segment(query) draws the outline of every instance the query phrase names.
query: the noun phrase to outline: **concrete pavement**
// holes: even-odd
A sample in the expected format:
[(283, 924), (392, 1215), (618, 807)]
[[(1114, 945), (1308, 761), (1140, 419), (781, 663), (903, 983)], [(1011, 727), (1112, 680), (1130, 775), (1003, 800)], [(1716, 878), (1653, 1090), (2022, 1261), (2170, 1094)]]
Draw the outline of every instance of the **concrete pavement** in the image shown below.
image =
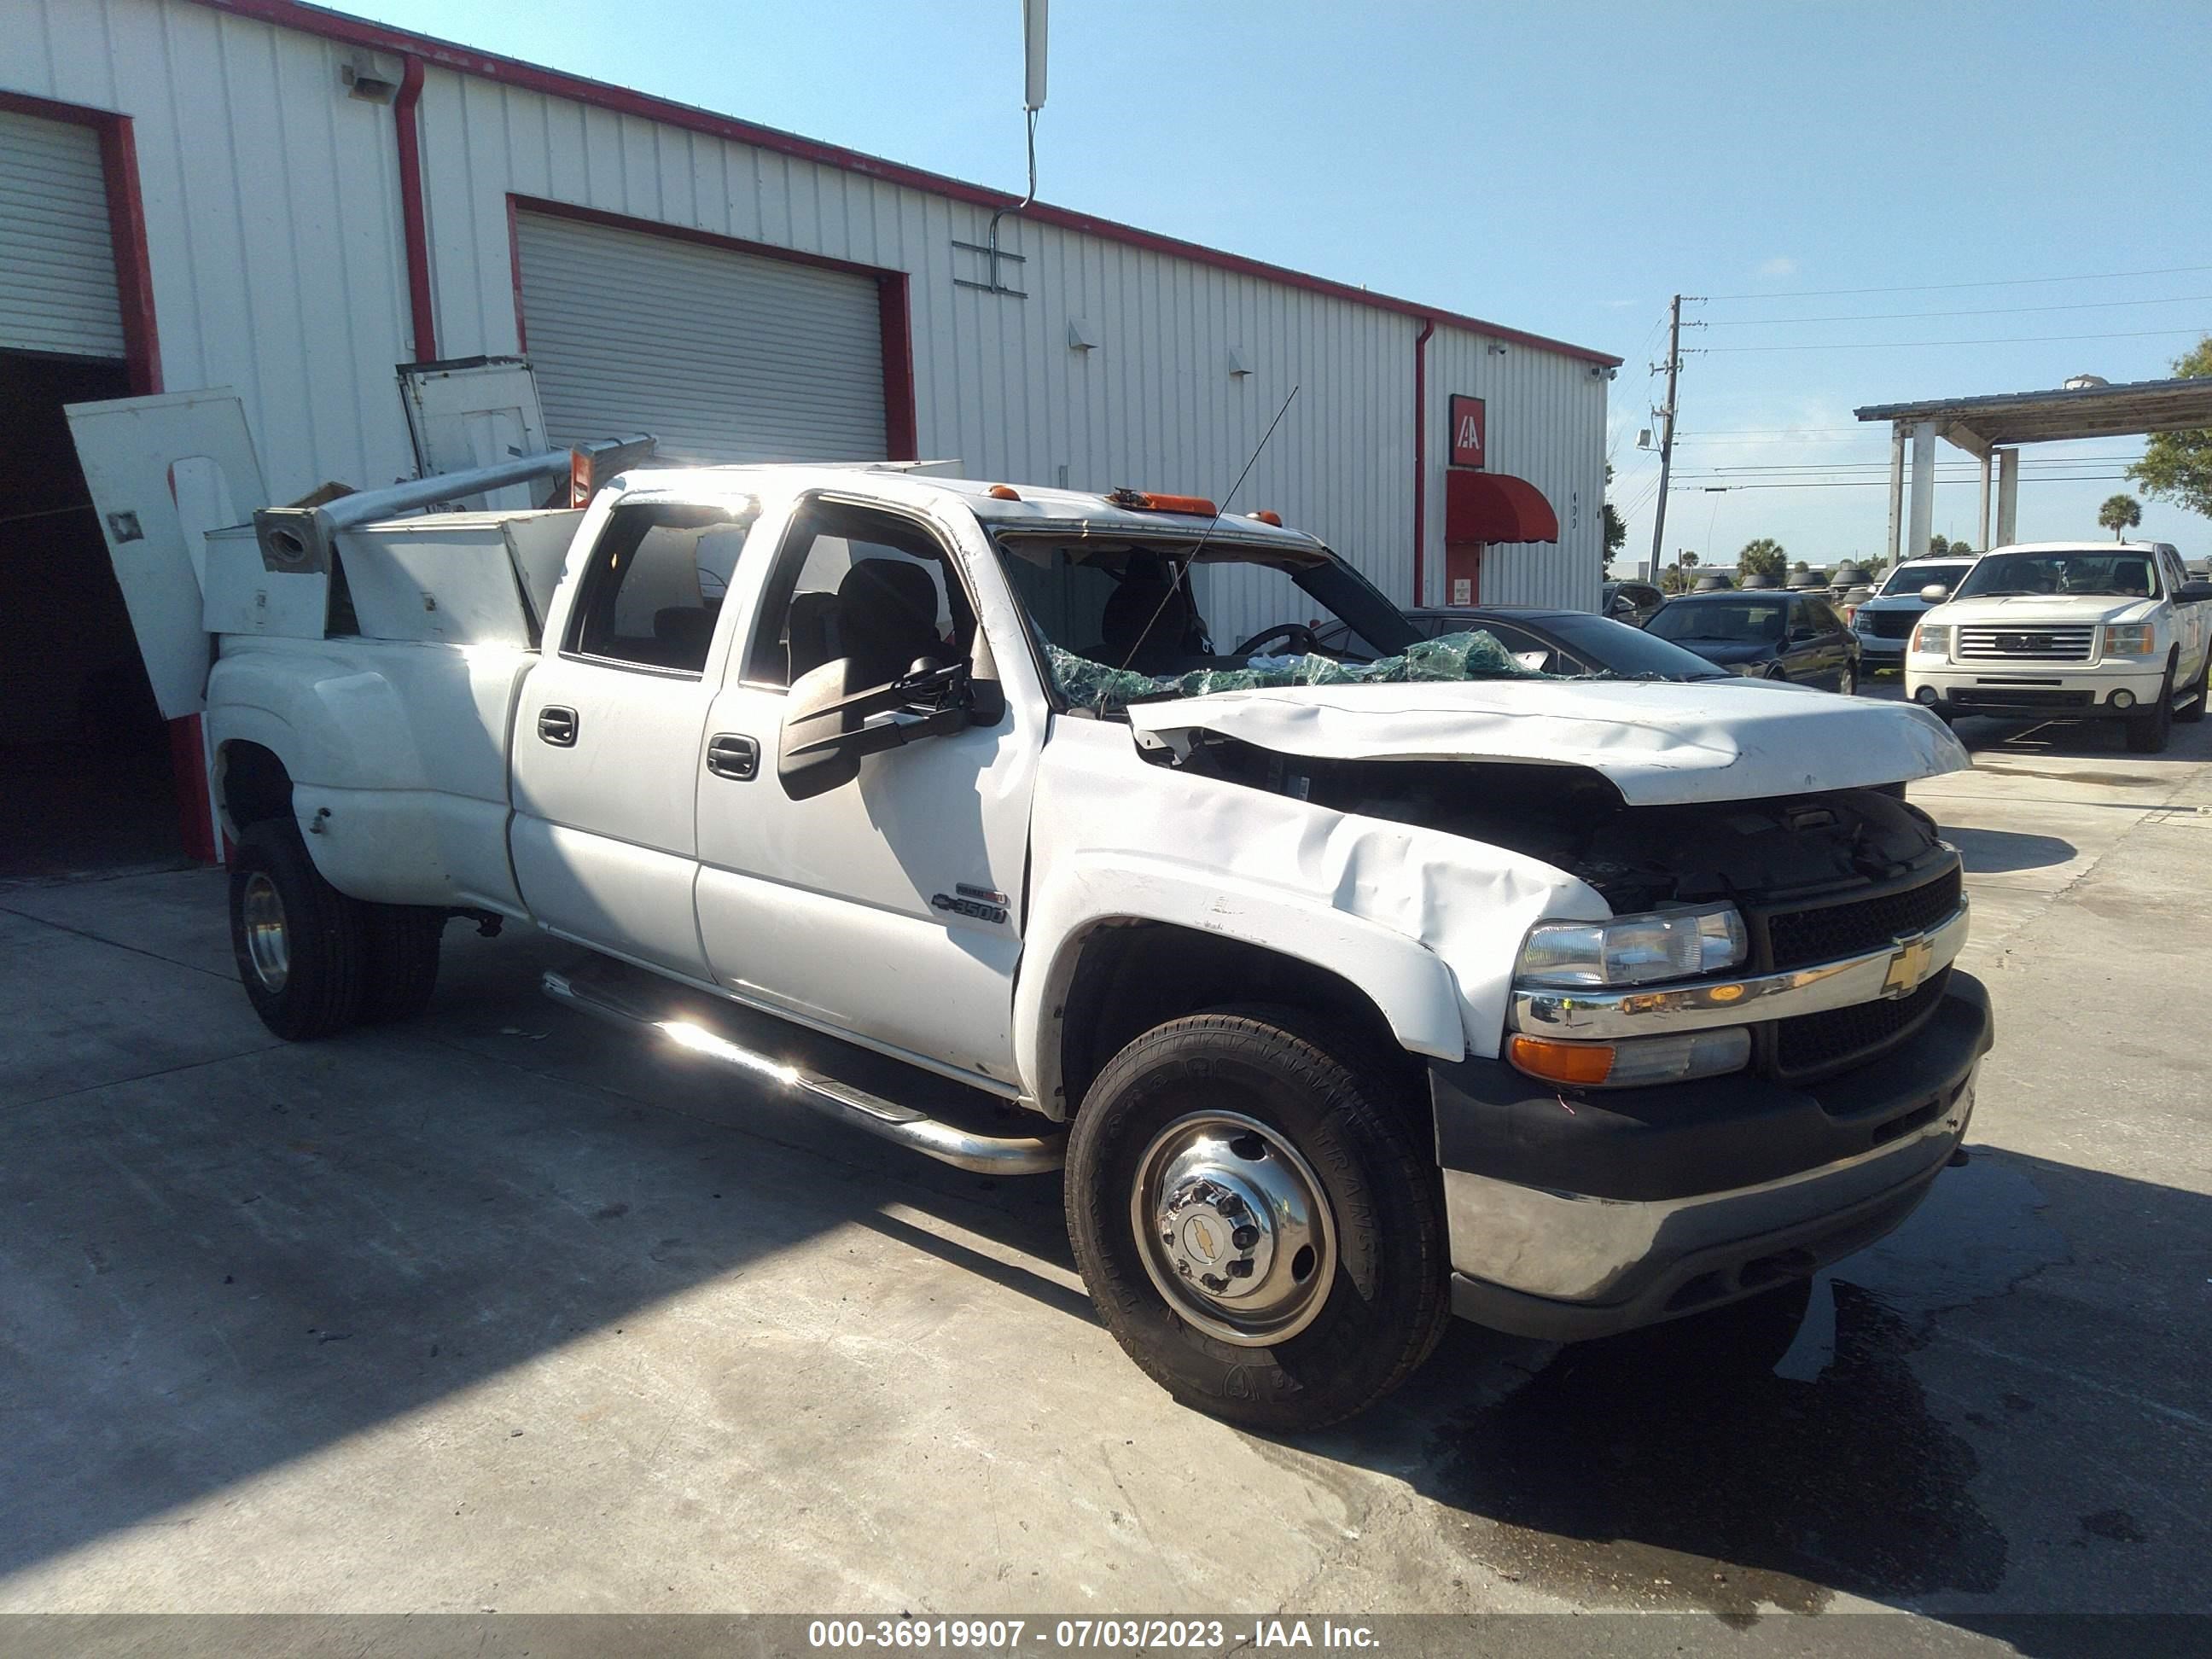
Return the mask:
[(538, 939), (448, 933), (447, 984), (426, 1019), (307, 1047), (274, 1043), (232, 981), (219, 874), (199, 872), (0, 890), (0, 1610), (149, 1611), (1673, 1609), (1729, 1616), (1889, 1607), (1956, 1621), (2015, 1610), (2212, 1610), (2200, 1565), (2211, 1552), (2212, 1116), (2200, 1063), (2212, 923), (2212, 726), (2180, 728), (2167, 756), (2126, 756), (2112, 734), (1966, 724), (1978, 769), (1913, 789), (1966, 850), (1978, 922), (1967, 965), (1992, 985), (2001, 1026), (1974, 1125), (1975, 1153), (1900, 1234), (1824, 1275), (1808, 1330), (1775, 1375), (1704, 1398), (1659, 1398), (1618, 1365), (1459, 1328), (1403, 1395), (1348, 1428), (1291, 1445), (1249, 1437), (1175, 1407), (1119, 1355), (1071, 1272), (1054, 1179), (992, 1182), (881, 1146), (564, 1014), (535, 995), (537, 971), (569, 954)]

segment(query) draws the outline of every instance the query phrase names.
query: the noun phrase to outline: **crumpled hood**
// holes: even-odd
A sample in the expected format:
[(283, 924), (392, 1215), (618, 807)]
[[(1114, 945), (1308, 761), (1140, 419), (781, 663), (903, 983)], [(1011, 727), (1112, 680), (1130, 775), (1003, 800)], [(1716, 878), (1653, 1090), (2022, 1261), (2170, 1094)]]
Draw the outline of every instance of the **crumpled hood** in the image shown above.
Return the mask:
[(2053, 624), (2078, 626), (2102, 623), (2130, 623), (2151, 619), (2161, 602), (2147, 598), (2120, 595), (2075, 594), (2036, 594), (1968, 599), (1948, 602), (1930, 620), (1942, 623), (1972, 625)]
[(1318, 758), (1496, 761), (1589, 767), (1609, 778), (1630, 805), (1648, 805), (1757, 798), (1905, 781), (1971, 768), (1966, 750), (1935, 716), (1908, 705), (1735, 679), (1684, 683), (1497, 679), (1469, 682), (1324, 686), (1231, 692), (1131, 706), (1127, 712), (1139, 744), (1186, 750), (1193, 732), (1216, 732), (1276, 751)]

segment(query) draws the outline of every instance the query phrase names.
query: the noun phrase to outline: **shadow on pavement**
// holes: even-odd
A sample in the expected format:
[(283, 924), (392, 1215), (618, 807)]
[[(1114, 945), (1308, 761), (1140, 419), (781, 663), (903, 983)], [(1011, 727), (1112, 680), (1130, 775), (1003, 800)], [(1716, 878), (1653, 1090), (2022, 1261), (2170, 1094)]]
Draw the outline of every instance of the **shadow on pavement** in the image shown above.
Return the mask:
[[(1839, 1593), (1972, 1623), (1974, 1613), (2205, 1610), (2195, 1562), (2212, 1543), (2212, 1527), (2186, 1497), (2212, 1461), (2201, 1352), (2185, 1312), (2212, 1266), (2193, 1237), (2212, 1239), (2212, 1199), (1984, 1149), (1967, 1169), (1948, 1172), (1926, 1206), (1891, 1238), (1822, 1273), (1800, 1339), (1778, 1365), (1762, 1370), (1717, 1351), (1695, 1366), (1646, 1333), (1565, 1349), (1510, 1340), (1459, 1324), (1404, 1395), (1368, 1419), (1304, 1443), (1305, 1450), (1405, 1476), (1426, 1497), (1499, 1525), (1459, 1533), (1468, 1554), (1495, 1575), (1590, 1606), (1705, 1611), (1731, 1621), (1828, 1609)], [(2071, 1265), (2078, 1237), (2105, 1257), (2091, 1285), (2048, 1282)], [(2057, 1626), (2029, 1652), (2080, 1651)]]
[[(542, 945), (455, 953), (453, 981), (422, 1028), (266, 1051), (10, 1109), (0, 1126), (0, 1575), (76, 1548), (463, 1390), (684, 1291), (849, 1224), (974, 1270), (1073, 1320), (1091, 1316), (1071, 1287), (1059, 1182), (966, 1176), (732, 1091), (717, 1078), (606, 1038), (519, 988)], [(2202, 1287), (2212, 1279), (2212, 1200), (2175, 1188), (1981, 1150), (1896, 1235), (1823, 1274), (1806, 1329), (1778, 1368), (1747, 1370), (1720, 1352), (1688, 1380), (1653, 1368), (1634, 1339), (1569, 1351), (1509, 1341), (1462, 1325), (1395, 1401), (1298, 1450), (1382, 1473), (1487, 1526), (1456, 1529), (1471, 1566), (1583, 1605), (1672, 1607), (1737, 1619), (1827, 1607), (1839, 1593), (1941, 1613), (2197, 1606), (2212, 1526), (2185, 1494), (2212, 1489), (2212, 1415), (2202, 1349)], [(860, 1274), (847, 1317), (895, 1317), (913, 1291), (893, 1273)], [(885, 1212), (946, 1219), (966, 1244)]]
[(1960, 849), (1967, 873), (1977, 875), (2009, 873), (2067, 864), (2079, 854), (2075, 845), (2060, 837), (2029, 833), (1946, 825), (1943, 836)]
[[(0, 1576), (87, 1544), (473, 1386), (700, 1285), (850, 1224), (974, 1270), (1061, 1314), (1090, 1318), (1089, 1304), (1055, 1275), (1072, 1272), (1057, 1179), (1000, 1181), (951, 1170), (732, 1088), (713, 1066), (653, 1054), (544, 1003), (533, 991), (545, 944), (526, 938), (471, 951), (453, 930), (451, 982), (422, 1024), (255, 1052), (8, 1108), (0, 1125)], [(852, 1317), (911, 1316), (912, 1284), (883, 1273), (849, 1284)], [(884, 1212), (888, 1206), (948, 1224), (966, 1245)]]

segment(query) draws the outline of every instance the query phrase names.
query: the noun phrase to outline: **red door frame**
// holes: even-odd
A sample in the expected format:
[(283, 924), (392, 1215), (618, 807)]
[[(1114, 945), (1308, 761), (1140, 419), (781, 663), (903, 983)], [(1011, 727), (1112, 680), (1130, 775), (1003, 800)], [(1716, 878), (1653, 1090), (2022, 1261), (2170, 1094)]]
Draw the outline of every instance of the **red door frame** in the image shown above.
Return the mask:
[(512, 283), (518, 349), (526, 355), (528, 344), (516, 217), (525, 211), (871, 278), (877, 285), (882, 349), (884, 404), (887, 460), (919, 459), (908, 276), (906, 272), (756, 242), (690, 228), (511, 192), (507, 198)]
[(162, 390), (153, 291), (131, 117), (0, 89), (0, 110), (94, 129), (100, 144), (128, 374), (132, 395), (151, 395)]
[[(132, 118), (123, 114), (0, 89), (0, 110), (93, 129), (98, 138), (109, 222), (128, 381), (132, 395), (152, 395), (163, 390), (157, 322)], [(169, 747), (178, 800), (181, 837), (186, 854), (202, 862), (214, 862), (217, 854), (202, 719), (194, 714), (168, 722)]]

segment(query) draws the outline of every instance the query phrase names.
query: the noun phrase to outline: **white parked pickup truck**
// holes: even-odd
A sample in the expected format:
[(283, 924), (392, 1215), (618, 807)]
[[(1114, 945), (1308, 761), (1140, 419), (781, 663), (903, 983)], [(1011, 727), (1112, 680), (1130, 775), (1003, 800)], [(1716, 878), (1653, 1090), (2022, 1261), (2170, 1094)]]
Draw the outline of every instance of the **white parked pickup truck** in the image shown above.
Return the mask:
[(2167, 746), (2172, 721), (2203, 720), (2212, 667), (2212, 583), (2190, 579), (2174, 548), (2166, 544), (2086, 543), (2026, 544), (1995, 549), (1979, 559), (1942, 602), (1923, 613), (1913, 628), (1905, 659), (1907, 695), (1948, 721), (1969, 714), (2064, 721), (2121, 720), (2130, 750), (2154, 753)]
[[(984, 1172), (1065, 1170), (1073, 1250), (1102, 1316), (1134, 1360), (1181, 1401), (1256, 1428), (1306, 1430), (1364, 1408), (1423, 1360), (1451, 1315), (1558, 1340), (1663, 1323), (1728, 1363), (1793, 1329), (1812, 1273), (1896, 1226), (1960, 1151), (1992, 1022), (1983, 988), (1953, 966), (1967, 930), (1959, 860), (1897, 786), (1967, 764), (1950, 733), (1925, 712), (1762, 684), (1545, 678), (1477, 633), (1431, 640), (1312, 536), (1187, 498), (1018, 488), (861, 468), (760, 466), (629, 471), (577, 511), (370, 518), (374, 497), (282, 512), (208, 538), (205, 625), (220, 647), (205, 688), (244, 988), (273, 1031), (307, 1039), (424, 1006), (450, 918), (532, 924), (583, 947), (552, 995), (928, 1155)], [(1205, 616), (1230, 607), (1277, 621), (1244, 641), (1216, 640)]]

